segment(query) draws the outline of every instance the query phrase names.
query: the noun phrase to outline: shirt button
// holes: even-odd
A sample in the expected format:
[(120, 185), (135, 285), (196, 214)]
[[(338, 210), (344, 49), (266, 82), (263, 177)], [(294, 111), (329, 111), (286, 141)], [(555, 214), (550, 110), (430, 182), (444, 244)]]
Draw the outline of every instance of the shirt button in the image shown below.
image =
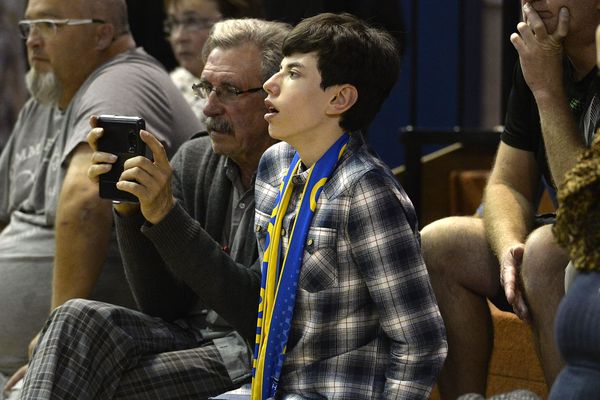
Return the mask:
[(282, 228), (281, 232), (281, 236), (284, 237), (285, 237), (286, 233), (286, 232), (285, 228)]
[(245, 209), (246, 206), (245, 203), (240, 203), (239, 206), (240, 209)]
[(308, 238), (307, 243), (308, 246), (312, 246), (314, 242), (313, 239), (309, 239)]

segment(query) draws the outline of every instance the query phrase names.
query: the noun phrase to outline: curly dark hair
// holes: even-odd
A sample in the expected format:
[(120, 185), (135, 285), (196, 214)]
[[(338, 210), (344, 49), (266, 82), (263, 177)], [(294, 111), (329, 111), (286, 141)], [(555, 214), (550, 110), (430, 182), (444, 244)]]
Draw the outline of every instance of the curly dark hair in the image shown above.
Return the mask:
[(600, 271), (600, 130), (599, 130), (590, 148), (584, 151), (575, 167), (566, 174), (564, 183), (558, 193), (559, 207), (557, 211), (557, 216), (553, 231), (558, 243), (567, 249), (574, 266), (578, 269), (589, 271), (593, 270)]

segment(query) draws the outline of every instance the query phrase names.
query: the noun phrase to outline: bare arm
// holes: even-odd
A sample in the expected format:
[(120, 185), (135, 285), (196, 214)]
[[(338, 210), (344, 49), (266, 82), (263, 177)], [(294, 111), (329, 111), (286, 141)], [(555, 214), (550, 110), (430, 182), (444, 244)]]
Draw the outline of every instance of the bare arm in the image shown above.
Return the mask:
[(87, 172), (90, 165), (92, 151), (87, 143), (82, 143), (73, 152), (59, 199), (56, 222), (56, 250), (52, 290), (52, 309), (72, 298), (86, 298), (90, 296), (100, 273), (108, 251), (112, 221), (111, 202), (99, 198), (97, 185), (87, 178)]
[(559, 95), (536, 95), (536, 101), (539, 109), (542, 132), (545, 144), (546, 154), (552, 178), (556, 187), (558, 187), (563, 183), (566, 172), (573, 168), (577, 162), (579, 155), (585, 148), (585, 144), (581, 135), (579, 134), (575, 120), (569, 108), (566, 95), (564, 91)]
[(489, 242), (492, 249), (499, 259), (504, 255), (509, 248), (518, 243), (524, 243), (526, 237), (531, 230), (534, 214), (534, 198), (539, 178), (537, 165), (533, 153), (511, 147), (501, 142), (485, 193), (484, 221)]
[(525, 250), (525, 239), (532, 228), (535, 209), (533, 201), (536, 189), (539, 183), (539, 175), (536, 162), (533, 153), (517, 149), (501, 143), (485, 194), (484, 224), (489, 244), (498, 258), (500, 267), (499, 277), (508, 301), (521, 319), (528, 320), (529, 314), (518, 277), (523, 255)]

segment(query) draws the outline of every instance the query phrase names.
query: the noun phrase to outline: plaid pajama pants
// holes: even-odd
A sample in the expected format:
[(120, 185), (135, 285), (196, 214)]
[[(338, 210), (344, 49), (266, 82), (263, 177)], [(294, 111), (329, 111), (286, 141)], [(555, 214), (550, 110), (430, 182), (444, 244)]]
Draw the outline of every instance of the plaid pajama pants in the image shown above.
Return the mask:
[(59, 399), (63, 400), (102, 399), (201, 399), (233, 389), (242, 383), (232, 383), (221, 357), (212, 341), (199, 343), (192, 331), (136, 311), (108, 304), (78, 299), (67, 302), (52, 314), (43, 331), (29, 367), (20, 399)]

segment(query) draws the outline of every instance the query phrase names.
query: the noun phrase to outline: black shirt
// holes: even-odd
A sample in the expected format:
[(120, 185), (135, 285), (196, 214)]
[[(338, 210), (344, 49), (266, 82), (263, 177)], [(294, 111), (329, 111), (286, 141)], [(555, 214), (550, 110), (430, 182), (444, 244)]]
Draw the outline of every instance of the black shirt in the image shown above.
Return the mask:
[[(513, 77), (513, 84), (508, 101), (504, 130), (500, 139), (507, 145), (523, 150), (533, 152), (540, 171), (547, 183), (554, 186), (546, 158), (538, 108), (533, 95), (526, 83), (519, 63), (517, 62)], [(598, 72), (596, 67), (579, 82), (573, 82), (573, 69), (569, 62), (565, 62), (564, 84), (571, 110), (580, 130), (582, 126), (582, 119), (593, 97), (598, 91)]]

